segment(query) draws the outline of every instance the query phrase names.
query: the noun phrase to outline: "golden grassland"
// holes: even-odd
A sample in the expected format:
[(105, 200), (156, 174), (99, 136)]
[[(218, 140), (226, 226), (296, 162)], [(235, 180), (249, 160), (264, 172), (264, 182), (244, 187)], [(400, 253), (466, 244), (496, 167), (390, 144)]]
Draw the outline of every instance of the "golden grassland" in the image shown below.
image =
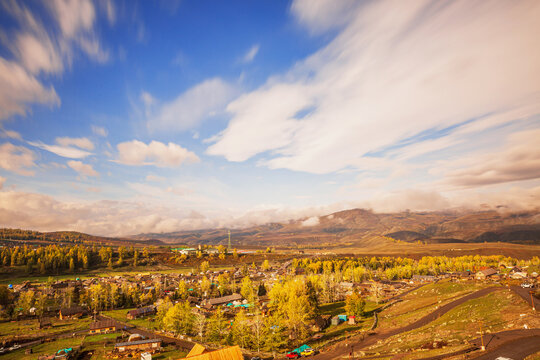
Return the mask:
[[(444, 348), (430, 351), (422, 351), (422, 357), (430, 356), (437, 353), (450, 353), (466, 347), (469, 340), (480, 337), (480, 329), (484, 333), (490, 333), (527, 327), (532, 328), (540, 328), (540, 319), (524, 300), (507, 288), (501, 287), (501, 289), (482, 297), (468, 301), (458, 306), (434, 321), (425, 326), (406, 333), (396, 335), (370, 348), (369, 352), (385, 352), (390, 348), (396, 353), (409, 353), (422, 348), (428, 348), (435, 343), (444, 343)], [(403, 359), (415, 359), (417, 353), (412, 353)]]

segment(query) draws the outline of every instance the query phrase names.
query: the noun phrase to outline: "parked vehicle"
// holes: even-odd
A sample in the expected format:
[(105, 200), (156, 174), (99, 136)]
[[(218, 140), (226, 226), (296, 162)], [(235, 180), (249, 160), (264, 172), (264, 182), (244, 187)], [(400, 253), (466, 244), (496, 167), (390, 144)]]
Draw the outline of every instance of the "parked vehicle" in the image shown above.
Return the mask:
[(532, 288), (533, 286), (533, 284), (527, 283), (522, 283), (521, 286), (523, 288)]
[(310, 356), (315, 354), (315, 350), (310, 348), (311, 349), (307, 349), (301, 352), (301, 355), (305, 357)]
[(295, 352), (290, 352), (286, 354), (286, 357), (290, 359), (297, 359), (301, 357), (299, 353)]

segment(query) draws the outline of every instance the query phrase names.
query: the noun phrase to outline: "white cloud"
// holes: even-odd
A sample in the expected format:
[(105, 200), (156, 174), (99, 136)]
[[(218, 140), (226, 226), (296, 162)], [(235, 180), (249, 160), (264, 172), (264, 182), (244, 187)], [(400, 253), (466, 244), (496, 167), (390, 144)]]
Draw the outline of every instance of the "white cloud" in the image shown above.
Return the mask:
[(27, 104), (32, 103), (38, 103), (53, 106), (60, 106), (60, 101), (53, 87), (46, 88), (41, 84), (37, 78), (28, 72), (18, 64), (14, 62), (7, 61), (0, 57), (0, 120), (5, 119), (15, 114), (26, 115), (27, 111)]
[[(344, 27), (328, 45), (296, 65), (287, 74), (271, 77), (261, 88), (243, 95), (228, 105), (227, 110), (232, 117), (226, 129), (213, 138), (216, 142), (207, 149), (208, 154), (223, 156), (230, 161), (244, 161), (257, 155), (262, 157), (260, 164), (273, 168), (284, 168), (315, 173), (326, 173), (347, 169), (370, 170), (364, 166), (370, 157), (366, 155), (402, 143), (405, 139), (418, 137), (404, 152), (410, 151), (409, 156), (400, 154), (396, 161), (405, 162), (413, 157), (458, 146), (459, 138), (436, 140), (418, 135), (447, 128), (471, 121), (465, 128), (473, 125), (476, 119), (491, 113), (491, 119), (478, 126), (487, 129), (515, 120), (506, 116), (502, 123), (495, 120), (497, 114), (508, 113), (511, 109), (526, 108), (539, 103), (540, 82), (533, 80), (540, 77), (540, 47), (536, 46), (536, 34), (540, 32), (540, 3), (535, 1), (471, 3), (467, 1), (455, 1), (434, 6), (430, 1), (418, 1), (413, 4), (396, 1), (369, 2), (350, 8), (351, 3), (341, 4), (348, 15), (346, 23), (330, 8), (335, 2), (293, 2), (292, 12), (301, 23), (314, 30), (318, 27), (326, 30), (342, 26)], [(459, 128), (447, 130), (450, 134)]]
[(58, 144), (64, 147), (75, 146), (79, 148), (85, 149), (88, 150), (92, 150), (94, 149), (94, 145), (89, 139), (84, 137), (82, 138), (59, 137), (58, 137), (55, 140), (57, 144)]
[(118, 162), (127, 165), (141, 166), (142, 165), (152, 165), (160, 167), (177, 167), (184, 163), (191, 163), (200, 161), (197, 155), (181, 146), (170, 142), (166, 144), (157, 141), (153, 141), (147, 144), (137, 140), (128, 142), (124, 142), (117, 145), (118, 153)]
[(302, 221), (301, 225), (305, 227), (309, 227), (318, 225), (319, 223), (319, 217), (317, 216), (312, 216), (314, 217), (310, 217), (303, 221)]
[(156, 103), (156, 99), (149, 93), (145, 91), (142, 91), (141, 95), (141, 99), (146, 107), (149, 107), (155, 104)]
[(492, 152), (488, 154), (473, 154), (469, 157), (462, 159), (452, 161), (445, 164), (444, 177), (443, 182), (451, 185), (467, 187), (472, 187), (509, 182), (535, 179), (540, 178), (540, 129), (536, 129), (515, 133), (510, 135), (507, 142), (501, 150)]
[(253, 61), (258, 53), (260, 48), (260, 46), (259, 44), (255, 44), (246, 52), (242, 58), (242, 62), (245, 63), (249, 63)]
[(1, 130), (0, 135), (0, 137), (7, 138), (9, 138), (17, 140), (22, 141), (22, 136), (18, 132), (11, 130)]
[(305, 26), (314, 34), (318, 34), (343, 25), (352, 20), (356, 13), (358, 8), (362, 3), (355, 0), (342, 0), (338, 1), (328, 0), (294, 0), (291, 5), (291, 12), (297, 19), (299, 23)]
[(108, 135), (108, 130), (103, 127), (98, 126), (94, 125), (92, 125), (91, 128), (93, 133), (96, 135), (100, 136), (105, 137)]
[(0, 145), (0, 168), (10, 171), (14, 172), (21, 175), (30, 176), (34, 175), (34, 171), (27, 168), (33, 168), (36, 164), (34, 162), (36, 158), (34, 152), (24, 147), (20, 146), (16, 146), (10, 143), (5, 143)]
[(43, 144), (45, 143), (39, 141), (37, 142), (27, 142), (31, 145), (50, 152), (62, 157), (76, 159), (80, 159), (85, 158), (93, 154), (90, 152), (73, 147), (69, 146), (53, 145)]
[(165, 178), (163, 177), (151, 174), (150, 174), (145, 177), (145, 179), (146, 181), (151, 182), (161, 182), (165, 180)]
[(59, 105), (60, 101), (52, 85), (44, 85), (44, 81), (36, 76), (43, 74), (61, 74), (65, 68), (71, 66), (79, 49), (88, 56), (99, 62), (107, 61), (108, 53), (103, 50), (94, 32), (95, 18), (95, 11), (93, 3), (88, 0), (53, 0), (42, 3), (50, 12), (54, 21), (52, 25), (44, 26), (41, 18), (44, 14), (33, 13), (24, 3), (13, 1), (6, 1), (0, 2), (0, 7), (5, 14), (11, 18), (16, 26), (0, 28), (2, 35), (0, 39), (16, 60), (9, 60), (0, 56), (0, 120), (7, 118), (15, 114), (26, 115), (29, 105), (36, 103), (53, 106)]
[(100, 5), (102, 9), (105, 13), (109, 22), (109, 24), (114, 25), (116, 21), (116, 8), (113, 2), (113, 0), (100, 0)]
[(71, 160), (67, 162), (67, 165), (78, 173), (83, 176), (94, 177), (100, 176), (99, 175), (99, 173), (93, 169), (91, 165), (83, 163), (80, 161)]
[[(172, 101), (161, 105), (152, 115), (147, 114), (148, 119), (147, 126), (150, 131), (162, 131), (173, 132), (183, 131), (197, 127), (201, 123), (208, 118), (214, 116), (223, 111), (226, 104), (235, 96), (236, 92), (235, 87), (219, 78), (212, 78), (204, 81), (187, 90)], [(146, 104), (148, 99), (142, 98)]]

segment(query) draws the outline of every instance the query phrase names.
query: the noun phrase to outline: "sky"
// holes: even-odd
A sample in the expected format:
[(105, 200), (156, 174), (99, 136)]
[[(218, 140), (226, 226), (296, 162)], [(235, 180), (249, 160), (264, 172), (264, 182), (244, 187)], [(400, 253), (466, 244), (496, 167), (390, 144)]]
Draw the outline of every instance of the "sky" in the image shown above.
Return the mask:
[(359, 206), (379, 212), (460, 209), (539, 209), (540, 205), (540, 1), (404, 1), (309, 0), (213, 1), (199, 0), (127, 1), (87, 0), (0, 1), (0, 226), (48, 231), (67, 230), (114, 236), (220, 227), (235, 228), (310, 217)]

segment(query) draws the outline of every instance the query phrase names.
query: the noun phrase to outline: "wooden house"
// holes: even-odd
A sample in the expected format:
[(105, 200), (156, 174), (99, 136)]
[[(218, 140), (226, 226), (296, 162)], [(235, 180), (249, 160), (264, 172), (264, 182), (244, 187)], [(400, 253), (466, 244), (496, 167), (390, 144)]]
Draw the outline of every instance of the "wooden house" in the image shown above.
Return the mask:
[(119, 343), (115, 343), (115, 350), (119, 352), (132, 351), (146, 351), (150, 350), (151, 351), (160, 349), (162, 341), (161, 339), (145, 339), (141, 340), (131, 341)]
[(80, 306), (72, 306), (74, 307), (65, 308), (61, 308), (59, 312), (59, 318), (60, 320), (73, 319), (77, 319), (82, 317), (87, 314), (87, 310)]
[(481, 270), (477, 272), (475, 276), (477, 280), (484, 280), (489, 278), (497, 274), (497, 270), (492, 268), (488, 268), (488, 269)]
[(243, 297), (239, 294), (235, 293), (235, 294), (230, 295), (217, 298), (213, 298), (206, 301), (205, 303), (205, 307), (208, 308), (213, 308), (221, 305), (225, 305), (237, 301), (241, 301)]
[(107, 319), (106, 320), (96, 321), (90, 324), (89, 330), (89, 334), (102, 334), (111, 332), (115, 332), (117, 328), (116, 324), (113, 320)]
[(155, 306), (149, 306), (140, 308), (128, 311), (127, 316), (127, 318), (131, 320), (155, 314), (156, 310)]

